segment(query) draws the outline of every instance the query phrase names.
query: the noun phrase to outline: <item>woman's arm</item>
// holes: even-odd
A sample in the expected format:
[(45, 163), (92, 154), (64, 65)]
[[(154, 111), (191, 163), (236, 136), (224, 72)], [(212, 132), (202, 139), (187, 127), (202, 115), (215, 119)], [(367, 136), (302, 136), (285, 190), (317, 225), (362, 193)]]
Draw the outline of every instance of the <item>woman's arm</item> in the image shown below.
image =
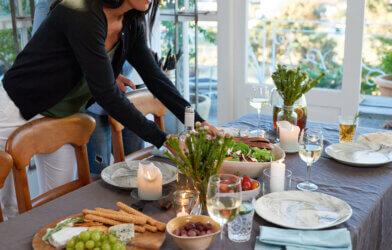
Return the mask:
[(93, 13), (79, 9), (70, 8), (59, 4), (54, 10), (52, 14), (60, 14), (59, 25), (63, 31), (71, 47), (86, 79), (92, 95), (99, 105), (101, 105), (112, 117), (134, 132), (143, 139), (153, 144), (158, 147), (162, 145), (166, 138), (166, 134), (157, 127), (156, 123), (145, 118), (126, 97), (116, 84), (112, 66), (105, 49), (105, 40), (106, 24), (103, 17), (98, 15), (102, 13)]
[[(190, 105), (181, 95), (170, 80), (166, 76), (158, 66), (151, 54), (150, 50), (147, 46), (145, 39), (143, 26), (139, 25), (137, 31), (137, 38), (132, 47), (128, 49), (128, 54), (127, 59), (130, 63), (137, 71), (142, 78), (147, 87), (169, 110), (173, 112), (180, 121), (184, 122), (184, 117), (185, 107)], [(195, 117), (195, 121), (204, 122), (204, 120), (196, 111)]]

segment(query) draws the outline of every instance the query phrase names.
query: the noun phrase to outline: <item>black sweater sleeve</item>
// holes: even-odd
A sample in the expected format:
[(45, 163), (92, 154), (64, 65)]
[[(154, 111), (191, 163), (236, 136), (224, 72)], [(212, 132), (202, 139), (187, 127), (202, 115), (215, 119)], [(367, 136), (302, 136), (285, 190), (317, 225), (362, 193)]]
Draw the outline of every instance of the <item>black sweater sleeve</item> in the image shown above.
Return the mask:
[[(152, 56), (145, 39), (144, 29), (142, 25), (137, 25), (137, 38), (133, 45), (129, 50), (127, 58), (131, 65), (135, 68), (142, 78), (147, 87), (169, 110), (173, 112), (180, 121), (184, 122), (184, 117), (185, 107), (190, 105), (181, 95), (170, 80), (166, 76), (158, 66)], [(195, 111), (195, 120), (200, 122), (204, 121), (199, 114)]]
[(106, 53), (105, 47), (106, 27), (107, 25), (104, 18), (102, 18), (103, 13), (78, 11), (73, 8), (72, 9), (65, 6), (60, 5), (54, 9), (62, 15), (61, 21), (59, 21), (59, 28), (63, 29), (65, 36), (71, 47), (86, 79), (92, 95), (99, 105), (100, 105), (115, 119), (134, 132), (143, 139), (160, 148), (166, 139), (166, 134), (153, 122), (145, 118), (126, 97), (116, 84), (114, 75), (111, 63)]

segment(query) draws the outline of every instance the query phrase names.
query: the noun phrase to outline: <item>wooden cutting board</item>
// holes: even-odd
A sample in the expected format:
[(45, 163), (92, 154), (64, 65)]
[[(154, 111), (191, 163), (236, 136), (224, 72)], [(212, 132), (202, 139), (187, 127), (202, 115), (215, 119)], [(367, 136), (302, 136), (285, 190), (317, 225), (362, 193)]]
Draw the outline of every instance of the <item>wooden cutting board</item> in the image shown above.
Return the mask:
[[(135, 233), (135, 238), (131, 240), (132, 246), (127, 245), (127, 250), (133, 250), (154, 249), (159, 249), (162, 245), (165, 240), (166, 236), (166, 232), (159, 232), (155, 233), (149, 232), (145, 232), (143, 233)], [(56, 248), (50, 245), (45, 243), (42, 239), (42, 237), (46, 232), (48, 228), (54, 228), (59, 222), (68, 218), (75, 218), (82, 217), (84, 214), (78, 214), (74, 215), (59, 219), (49, 224), (42, 228), (35, 234), (33, 239), (32, 244), (34, 250), (56, 250)]]

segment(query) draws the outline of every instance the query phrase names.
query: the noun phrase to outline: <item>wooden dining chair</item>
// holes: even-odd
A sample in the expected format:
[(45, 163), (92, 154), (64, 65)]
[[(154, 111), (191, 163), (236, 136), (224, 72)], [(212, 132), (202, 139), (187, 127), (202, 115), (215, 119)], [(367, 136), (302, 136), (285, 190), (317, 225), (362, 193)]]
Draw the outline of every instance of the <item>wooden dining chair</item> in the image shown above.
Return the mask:
[[(8, 139), (6, 145), (6, 151), (12, 156), (13, 162), (13, 173), (19, 213), (25, 212), (90, 183), (90, 176), (86, 143), (87, 144), (90, 136), (95, 127), (95, 120), (86, 114), (76, 114), (65, 118), (42, 118), (29, 122), (15, 130)], [(70, 144), (74, 146), (76, 155), (77, 165), (78, 179), (53, 189), (31, 200), (26, 171), (26, 166), (29, 164), (30, 158), (36, 154), (46, 154), (53, 153), (65, 144)]]
[[(164, 131), (165, 130), (164, 121), (164, 116), (166, 113), (166, 107), (156, 98), (153, 95), (149, 90), (145, 89), (141, 89), (130, 92), (126, 94), (128, 98), (143, 115), (154, 114), (154, 119), (160, 129)], [(148, 147), (135, 152), (125, 157), (122, 135), (123, 125), (117, 121), (113, 118), (109, 116), (109, 120), (111, 128), (112, 137), (113, 153), (114, 161), (119, 162), (127, 160), (135, 160), (142, 159), (150, 155), (151, 150), (153, 150), (153, 146)]]
[[(7, 153), (3, 151), (0, 151), (0, 189), (3, 188), (4, 184), (4, 182), (10, 171), (12, 167), (13, 163), (11, 156)], [(3, 222), (3, 217), (2, 213), (1, 204), (0, 205), (0, 222)]]

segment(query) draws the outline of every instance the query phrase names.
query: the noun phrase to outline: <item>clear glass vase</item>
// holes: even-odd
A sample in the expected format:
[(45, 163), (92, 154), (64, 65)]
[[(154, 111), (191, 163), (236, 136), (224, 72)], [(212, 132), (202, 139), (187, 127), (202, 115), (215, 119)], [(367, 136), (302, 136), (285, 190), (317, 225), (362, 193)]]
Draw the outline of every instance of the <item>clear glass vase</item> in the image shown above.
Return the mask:
[[(306, 127), (307, 117), (307, 103), (305, 95), (302, 95), (300, 99), (297, 100), (294, 104), (294, 110), (297, 114), (297, 124), (300, 128), (301, 130), (305, 128)], [(277, 126), (276, 121), (277, 123), (278, 114), (282, 109), (284, 105), (283, 99), (282, 98), (278, 92), (276, 88), (274, 88), (271, 94), (271, 105), (273, 108), (273, 125), (275, 130), (277, 130)]]
[(192, 214), (201, 215), (208, 215), (208, 213), (206, 203), (207, 188), (207, 184), (206, 182), (202, 182), (196, 181), (195, 184), (195, 188), (198, 193), (198, 202), (197, 206), (193, 209)]
[(296, 112), (294, 110), (294, 106), (287, 106), (285, 105), (281, 111), (277, 114), (277, 121), (287, 121), (294, 125), (297, 125), (297, 120), (298, 116)]

